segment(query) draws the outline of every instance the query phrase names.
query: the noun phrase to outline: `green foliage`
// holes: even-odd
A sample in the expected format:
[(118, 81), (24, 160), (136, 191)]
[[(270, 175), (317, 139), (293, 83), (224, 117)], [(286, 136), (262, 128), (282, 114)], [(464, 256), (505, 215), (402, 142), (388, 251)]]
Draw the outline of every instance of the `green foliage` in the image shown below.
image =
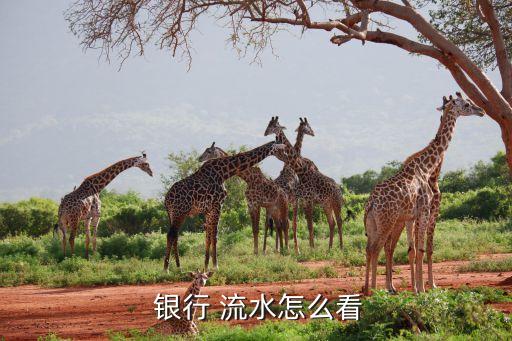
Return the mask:
[(381, 291), (374, 292), (372, 297), (363, 301), (361, 317), (358, 323), (350, 324), (345, 331), (347, 337), (360, 340), (371, 339), (387, 339), (393, 337), (400, 337), (406, 339), (412, 339), (415, 333), (422, 332), (428, 334), (435, 334), (446, 337), (454, 335), (473, 337), (485, 335), (489, 338), (495, 338), (503, 333), (511, 333), (512, 329), (503, 314), (484, 306), (484, 296), (478, 293), (469, 291), (451, 291), (435, 289), (423, 294), (415, 295), (409, 292), (404, 292), (397, 295), (391, 295)]
[(505, 258), (507, 259), (491, 260), (485, 260), (473, 261), (466, 265), (459, 268), (459, 272), (505, 272), (512, 271), (512, 258)]
[(352, 175), (352, 176), (341, 179), (343, 186), (352, 192), (357, 194), (370, 193), (373, 188), (379, 183), (386, 180), (398, 172), (402, 165), (402, 163), (397, 161), (393, 161), (386, 163), (381, 169), (379, 173), (373, 170), (369, 170), (361, 174)]
[(457, 219), (472, 218), (482, 220), (490, 220), (503, 219), (512, 216), (512, 185), (505, 187), (498, 187), (494, 188), (486, 187), (475, 190), (471, 190), (464, 193), (444, 193), (442, 196), (441, 209), (440, 213), (442, 219)]
[(448, 192), (452, 193), (459, 192), (465, 192), (470, 190), (474, 190), (486, 187), (499, 187), (506, 186), (511, 183), (505, 153), (500, 151), (496, 155), (492, 157), (490, 162), (478, 161), (469, 171), (461, 170), (457, 170), (448, 172), (439, 180), (440, 189), (442, 193)]
[(0, 238), (12, 235), (26, 234), (34, 236), (39, 236), (44, 234), (51, 230), (57, 219), (57, 205), (53, 200), (38, 198), (29, 198), (31, 199), (13, 203), (4, 203), (0, 204)]
[[(483, 305), (485, 296), (476, 291), (463, 290), (459, 291), (434, 290), (419, 296), (407, 292), (396, 295), (390, 295), (383, 292), (376, 292), (373, 296), (363, 300), (360, 320), (349, 323), (342, 323), (336, 320), (311, 320), (305, 323), (300, 323), (289, 321), (268, 321), (248, 329), (238, 326), (208, 322), (199, 324), (200, 334), (192, 339), (205, 340), (319, 340), (422, 340), (444, 340), (448, 339), (461, 340), (508, 339), (512, 332), (511, 325), (503, 314)], [(180, 336), (173, 337), (158, 335), (153, 329), (146, 332), (131, 330), (126, 334), (117, 331), (110, 334), (110, 340), (180, 340), (191, 339)]]
[[(431, 18), (430, 22), (450, 40), (458, 46), (474, 61), (480, 66), (484, 68), (496, 68), (496, 54), (493, 43), (491, 45), (492, 37), (488, 24), (481, 19), (476, 8), (476, 0), (416, 0), (415, 2), (421, 6), (425, 6), (429, 10), (429, 14)], [(492, 3), (500, 23), (508, 55), (512, 55), (512, 3), (508, 0), (493, 0)]]

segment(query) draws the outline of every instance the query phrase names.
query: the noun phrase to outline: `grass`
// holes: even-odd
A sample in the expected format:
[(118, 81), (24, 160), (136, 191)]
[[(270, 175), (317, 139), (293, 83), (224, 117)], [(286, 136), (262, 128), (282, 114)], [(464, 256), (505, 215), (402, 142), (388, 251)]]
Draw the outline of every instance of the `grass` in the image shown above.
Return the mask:
[[(11, 237), (0, 241), (0, 286), (13, 286), (25, 284), (36, 284), (52, 287), (133, 284), (183, 281), (187, 280), (186, 271), (203, 268), (204, 250), (204, 233), (185, 233), (178, 239), (183, 272), (178, 271), (172, 265), (169, 273), (164, 273), (162, 261), (166, 242), (164, 234), (130, 235), (118, 234), (98, 239), (98, 251), (89, 262), (84, 259), (84, 238), (81, 234), (75, 242), (76, 256), (64, 259), (59, 241), (47, 235), (35, 239), (24, 236)], [(218, 252), (220, 269), (208, 284), (213, 285), (298, 280), (308, 278), (333, 277), (339, 276), (333, 266), (329, 265), (313, 270), (300, 263), (304, 261), (334, 260), (334, 265), (349, 267), (347, 274), (358, 275), (359, 267), (364, 265), (366, 240), (361, 219), (344, 224), (344, 249), (340, 250), (337, 242), (330, 252), (327, 246), (328, 230), (325, 223), (315, 224), (315, 249), (309, 249), (307, 231), (302, 220), (299, 225), (299, 238), (300, 254), (288, 253), (283, 255), (273, 252), (273, 239), (269, 237), (267, 255), (252, 255), (252, 233), (249, 227), (227, 234), (219, 234)], [(512, 228), (510, 222), (492, 222), (460, 221), (440, 221), (436, 229), (434, 260), (438, 262), (448, 260), (473, 260), (479, 253), (493, 253), (512, 252)], [(485, 263), (473, 262), (467, 267), (506, 270), (512, 265), (512, 261)], [(404, 232), (395, 253), (395, 263), (407, 264), (407, 249)], [(289, 248), (294, 249), (291, 240)], [(260, 251), (262, 243), (260, 237)]]
[(510, 258), (495, 260), (487, 260), (473, 261), (466, 265), (459, 268), (459, 272), (501, 272), (512, 271), (512, 257), (508, 257)]
[[(512, 325), (505, 315), (485, 305), (487, 299), (492, 295), (501, 295), (495, 292), (464, 289), (460, 290), (444, 290), (436, 289), (420, 295), (415, 295), (405, 292), (392, 296), (380, 290), (369, 298), (362, 301), (360, 320), (348, 323), (324, 319), (312, 320), (302, 323), (287, 321), (268, 321), (249, 329), (245, 329), (239, 326), (209, 322), (199, 324), (200, 334), (192, 339), (207, 340), (336, 340), (344, 339), (353, 340), (463, 340), (508, 339), (512, 336)], [(111, 332), (109, 336), (110, 340), (183, 340), (183, 337), (173, 337), (158, 335), (154, 331), (142, 332), (134, 330), (127, 333)]]

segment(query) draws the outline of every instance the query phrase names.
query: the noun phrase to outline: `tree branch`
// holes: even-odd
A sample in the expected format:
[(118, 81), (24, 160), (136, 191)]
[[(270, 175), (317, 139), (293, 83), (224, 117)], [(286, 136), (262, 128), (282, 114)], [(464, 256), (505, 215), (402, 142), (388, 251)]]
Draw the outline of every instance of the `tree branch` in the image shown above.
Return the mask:
[(508, 101), (512, 103), (512, 64), (509, 58), (506, 47), (500, 24), (497, 18), (497, 14), (492, 5), (488, 0), (477, 0), (477, 8), (480, 14), (480, 16), (488, 25), (491, 31), (493, 42), (495, 48), (498, 67), (500, 71), (502, 82), (502, 94)]
[(451, 42), (439, 32), (417, 12), (412, 8), (396, 4), (392, 2), (381, 0), (377, 1), (373, 0), (351, 0), (355, 7), (361, 10), (367, 10), (376, 12), (380, 12), (405, 21), (412, 25), (416, 30), (431, 42), (434, 46), (443, 51), (443, 53), (452, 57), (463, 70), (481, 90), (487, 98), (499, 104), (501, 110), (504, 114), (512, 118), (510, 105), (507, 101), (494, 86), (487, 76), (479, 69), (477, 65), (466, 56), (456, 45)]

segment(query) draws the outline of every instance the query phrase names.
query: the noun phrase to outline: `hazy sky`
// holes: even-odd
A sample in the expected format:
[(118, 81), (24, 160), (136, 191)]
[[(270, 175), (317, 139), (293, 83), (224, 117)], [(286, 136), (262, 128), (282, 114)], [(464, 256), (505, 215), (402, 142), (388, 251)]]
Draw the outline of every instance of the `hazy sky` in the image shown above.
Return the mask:
[[(329, 43), (330, 32), (309, 32), (301, 39), (287, 33), (281, 34), (275, 42), (278, 59), (268, 53), (263, 57), (263, 66), (251, 65), (249, 59), (239, 59), (236, 53), (226, 42), (228, 31), (208, 23), (201, 26), (202, 33), (194, 36), (194, 58), (191, 71), (187, 72), (185, 64), (171, 58), (167, 51), (150, 50), (148, 56), (129, 59), (119, 73), (117, 60), (110, 64), (98, 59), (97, 50), (84, 53), (77, 40), (69, 31), (62, 14), (70, 1), (1, 1), (0, 9), (0, 202), (42, 196), (57, 199), (67, 193), (86, 176), (122, 159), (146, 150), (156, 176), (152, 179), (139, 170), (129, 170), (119, 176), (109, 187), (118, 191), (135, 190), (147, 196), (156, 196), (162, 189), (159, 177), (168, 167), (165, 157), (169, 152), (201, 150), (215, 140), (219, 146), (240, 145), (256, 146), (271, 140), (262, 135), (270, 117), (279, 113), (281, 123), (288, 127), (288, 136), (294, 140), (299, 116), (306, 115), (316, 133), (315, 137), (306, 137), (302, 153), (316, 162), (322, 172), (336, 179), (372, 168), (377, 169), (389, 160), (402, 160), (428, 143), (435, 133), (441, 115), (434, 108), (440, 105), (442, 96), (459, 90), (446, 71), (428, 58), (413, 57), (394, 47), (354, 42), (338, 47)], [(457, 125), (455, 136), (446, 156), (444, 171), (469, 166), (478, 160), (487, 159), (503, 147), (497, 125), (488, 118), (461, 118)], [(273, 177), (282, 165), (272, 157), (263, 162), (263, 168)]]

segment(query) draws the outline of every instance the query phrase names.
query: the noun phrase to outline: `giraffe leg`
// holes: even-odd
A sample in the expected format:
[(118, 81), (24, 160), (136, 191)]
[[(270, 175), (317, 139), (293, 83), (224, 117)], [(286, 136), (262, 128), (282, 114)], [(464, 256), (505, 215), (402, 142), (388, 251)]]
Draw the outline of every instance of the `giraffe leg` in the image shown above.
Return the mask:
[(267, 236), (268, 234), (269, 224), (269, 220), (267, 219), (265, 219), (264, 233), (263, 248), (263, 254), (266, 254)]
[(372, 212), (367, 215), (365, 222), (365, 229), (367, 232), (366, 261), (365, 284), (363, 290), (363, 294), (367, 296), (370, 295), (370, 273), (372, 269), (372, 260), (376, 242), (377, 225)]
[(326, 216), (328, 222), (329, 228), (329, 250), (331, 250), (333, 242), (334, 236), (334, 232), (335, 224), (331, 208), (327, 206), (324, 207), (324, 212)]
[(278, 252), (284, 252), (284, 225), (282, 221), (282, 219), (275, 219), (277, 220), (277, 224), (276, 225), (277, 227), (276, 232), (276, 236), (278, 233), (279, 244), (279, 248)]
[(77, 226), (75, 225), (73, 226), (72, 224), (69, 239), (70, 248), (71, 252), (71, 256), (75, 255), (74, 254), (74, 243), (75, 237), (77, 230)]
[[(256, 256), (258, 253), (258, 243), (259, 231), (260, 211), (260, 207), (256, 205), (249, 205), (249, 211), (251, 220), (253, 236), (253, 251)], [(268, 216), (268, 211), (267, 214)]]
[(293, 231), (294, 245), (295, 253), (298, 254), (300, 253), (298, 245), (297, 228), (297, 221), (298, 207), (298, 203), (296, 200), (293, 205), (293, 209), (292, 226)]
[(340, 249), (343, 249), (343, 224), (341, 216), (341, 203), (337, 203), (334, 208), (334, 215), (336, 220), (336, 224), (338, 229), (339, 239)]
[(436, 225), (436, 221), (439, 215), (441, 195), (437, 183), (436, 183), (433, 189), (433, 195), (429, 220), (429, 224), (427, 230), (427, 246), (426, 244), (427, 252), (428, 280), (428, 284), (432, 289), (436, 287), (433, 274), (433, 262), (432, 257), (433, 253), (434, 233)]
[(288, 210), (286, 205), (284, 213), (283, 211), (281, 215), (281, 221), (282, 219), (284, 233), (285, 243), (285, 248), (288, 253), (289, 251), (289, 229)]
[(167, 242), (165, 254), (164, 259), (164, 271), (168, 271), (169, 266), (169, 262), (171, 250), (173, 251), (174, 256), (177, 268), (180, 269), (179, 253), (177, 244), (178, 242), (178, 235), (179, 229), (184, 219), (185, 218), (179, 218), (173, 217), (169, 214), (170, 223), (171, 221), (170, 227), (167, 234)]
[(62, 242), (63, 256), (65, 259), (66, 255), (66, 236), (67, 230), (65, 225), (59, 222), (59, 225), (62, 232)]
[(416, 232), (416, 260), (416, 287), (418, 293), (425, 292), (423, 278), (423, 262), (425, 250), (425, 235), (428, 224), (429, 213), (427, 208), (420, 215), (419, 223)]
[(414, 220), (410, 220), (405, 222), (406, 226), (407, 237), (408, 243), (408, 258), (410, 267), (411, 279), (411, 285), (413, 292), (417, 293), (416, 289), (415, 266), (416, 249), (415, 246), (415, 225)]
[[(388, 291), (392, 293), (396, 293), (397, 291), (393, 284), (393, 256), (395, 248), (400, 236), (403, 229), (403, 223), (397, 223), (393, 229), (384, 246), (386, 258), (386, 287)], [(401, 224), (402, 226), (398, 225)]]
[(97, 233), (100, 217), (101, 216), (95, 216), (92, 221), (93, 231), (92, 239), (93, 253), (97, 252), (96, 251), (97, 245)]
[(309, 235), (309, 243), (311, 248), (314, 248), (314, 241), (313, 220), (313, 208), (312, 203), (306, 203), (304, 206), (304, 212), (306, 217)]
[(92, 218), (87, 218), (85, 222), (85, 232), (86, 236), (85, 247), (85, 256), (88, 260), (89, 258), (89, 253), (90, 235), (90, 227)]
[(205, 251), (205, 270), (208, 269), (209, 262), (210, 250), (212, 254), (212, 259), (215, 270), (218, 270), (217, 255), (217, 233), (218, 223), (220, 215), (220, 207), (215, 207), (206, 214), (205, 219), (205, 227), (207, 236), (206, 240)]

